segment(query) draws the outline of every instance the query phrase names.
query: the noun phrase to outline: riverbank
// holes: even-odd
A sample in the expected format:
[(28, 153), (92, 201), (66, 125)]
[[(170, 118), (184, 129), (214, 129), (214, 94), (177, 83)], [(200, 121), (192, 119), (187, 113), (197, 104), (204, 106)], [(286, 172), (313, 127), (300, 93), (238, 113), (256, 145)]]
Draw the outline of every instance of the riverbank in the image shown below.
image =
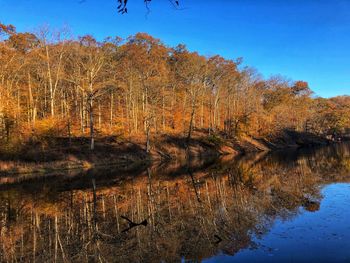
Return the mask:
[(151, 143), (151, 151), (147, 153), (144, 140), (142, 138), (125, 140), (125, 138), (117, 137), (105, 137), (97, 139), (94, 152), (89, 149), (89, 139), (80, 137), (78, 138), (52, 138), (24, 144), (17, 148), (7, 149), (7, 151), (2, 150), (0, 162), (0, 176), (6, 176), (20, 174), (28, 174), (32, 173), (41, 174), (53, 173), (59, 171), (82, 170), (88, 170), (93, 168), (111, 166), (130, 166), (149, 165), (152, 163), (159, 163), (172, 160), (185, 161), (189, 156), (193, 159), (204, 159), (210, 157), (218, 157), (224, 155), (230, 155), (234, 156), (247, 153), (255, 152), (268, 151), (287, 148), (305, 147), (330, 144), (330, 140), (308, 133), (301, 133), (293, 131), (284, 131), (282, 134), (268, 138), (255, 138), (247, 136), (243, 136), (239, 138), (226, 138), (221, 134), (210, 135), (203, 133), (195, 132), (192, 139), (188, 141), (186, 137), (180, 136), (172, 136), (164, 135), (152, 138)]

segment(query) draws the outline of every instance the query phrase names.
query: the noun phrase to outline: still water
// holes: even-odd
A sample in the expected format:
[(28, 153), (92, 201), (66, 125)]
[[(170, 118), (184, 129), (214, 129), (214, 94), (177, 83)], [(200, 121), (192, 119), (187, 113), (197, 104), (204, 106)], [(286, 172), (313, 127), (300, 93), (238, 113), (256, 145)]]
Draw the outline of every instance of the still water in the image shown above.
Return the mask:
[(328, 147), (246, 156), (234, 159), (211, 160), (206, 162), (172, 163), (149, 168), (90, 171), (78, 174), (64, 174), (42, 178), (0, 178), (0, 262), (350, 262), (350, 144), (344, 143)]

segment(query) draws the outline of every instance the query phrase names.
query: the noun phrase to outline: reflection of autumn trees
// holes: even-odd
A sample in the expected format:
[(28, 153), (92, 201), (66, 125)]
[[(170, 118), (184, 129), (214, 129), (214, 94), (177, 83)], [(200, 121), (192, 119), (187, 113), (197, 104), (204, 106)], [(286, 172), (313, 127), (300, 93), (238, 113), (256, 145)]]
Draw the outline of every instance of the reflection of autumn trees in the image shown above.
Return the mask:
[[(262, 236), (276, 217), (288, 218), (296, 214), (301, 205), (310, 211), (317, 210), (320, 197), (318, 186), (323, 183), (349, 180), (350, 168), (350, 148), (346, 145), (333, 148), (323, 148), (306, 153), (292, 153), (284, 155), (288, 160), (279, 159), (280, 154), (249, 158), (214, 164), (204, 170), (189, 167), (180, 173), (165, 174), (165, 170), (148, 169), (136, 177), (129, 176), (122, 180), (113, 180), (113, 185), (103, 185), (98, 176), (85, 176), (80, 188), (66, 188), (43, 184), (33, 191), (24, 185), (4, 188), (1, 192), (0, 207), (0, 261), (75, 262), (96, 261), (145, 262), (158, 261), (179, 261), (183, 258), (190, 259), (201, 259), (209, 257), (221, 251), (228, 254), (234, 254), (241, 249), (252, 245), (252, 235)], [(147, 219), (147, 226), (142, 225), (123, 232), (130, 225), (122, 216), (138, 224)], [(117, 175), (109, 174), (109, 178)]]

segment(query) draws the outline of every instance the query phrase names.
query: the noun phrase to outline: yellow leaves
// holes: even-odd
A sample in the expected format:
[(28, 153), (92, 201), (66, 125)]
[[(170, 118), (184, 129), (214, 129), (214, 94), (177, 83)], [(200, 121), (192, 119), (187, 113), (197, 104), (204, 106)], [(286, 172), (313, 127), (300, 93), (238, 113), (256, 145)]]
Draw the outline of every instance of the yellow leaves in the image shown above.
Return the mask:
[(46, 138), (52, 138), (56, 137), (61, 136), (63, 132), (66, 128), (67, 123), (64, 119), (54, 118), (49, 117), (44, 119), (38, 120), (33, 124), (26, 124), (22, 126), (21, 126), (20, 130), (24, 140), (32, 140), (36, 141), (37, 140), (39, 141)]

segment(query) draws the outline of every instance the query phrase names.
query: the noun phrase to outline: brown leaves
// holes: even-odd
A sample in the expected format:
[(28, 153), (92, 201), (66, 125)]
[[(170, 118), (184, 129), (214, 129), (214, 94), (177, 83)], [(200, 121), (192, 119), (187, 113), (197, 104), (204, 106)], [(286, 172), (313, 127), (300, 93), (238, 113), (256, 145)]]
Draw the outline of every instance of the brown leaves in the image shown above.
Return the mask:
[(0, 35), (11, 35), (16, 33), (16, 29), (15, 26), (11, 25), (7, 25), (0, 23)]

